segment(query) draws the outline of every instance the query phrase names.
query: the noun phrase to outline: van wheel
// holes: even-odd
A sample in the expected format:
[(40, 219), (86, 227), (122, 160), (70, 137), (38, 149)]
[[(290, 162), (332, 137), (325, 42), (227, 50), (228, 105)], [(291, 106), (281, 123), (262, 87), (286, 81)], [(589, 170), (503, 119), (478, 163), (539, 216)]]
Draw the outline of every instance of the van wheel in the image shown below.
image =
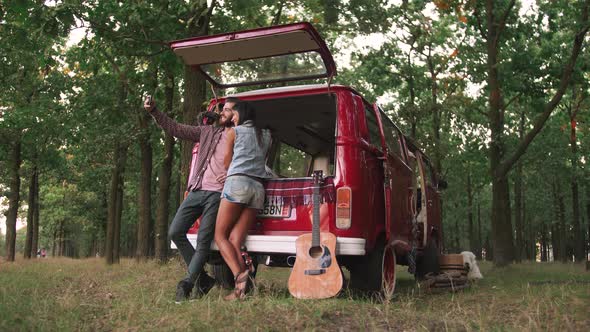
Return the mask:
[(354, 290), (358, 290), (366, 293), (372, 296), (377, 296), (384, 300), (389, 300), (392, 296), (395, 288), (396, 280), (396, 259), (393, 247), (381, 244), (359, 262), (350, 266), (350, 288)]
[(213, 264), (212, 267), (214, 277), (216, 281), (222, 288), (227, 289), (234, 289), (234, 279), (232, 271), (229, 268), (226, 263), (222, 261), (220, 264)]
[(422, 256), (418, 258), (416, 262), (415, 280), (423, 280), (425, 275), (428, 273), (437, 273), (440, 271), (439, 262), (438, 260), (440, 255), (438, 245), (436, 240), (432, 239), (428, 242), (428, 245), (424, 248)]
[[(222, 259), (221, 262), (217, 264), (212, 264), (212, 269), (214, 277), (216, 281), (222, 288), (230, 290), (234, 288), (234, 279), (233, 274), (231, 270), (225, 262)], [(251, 275), (252, 278), (255, 278), (257, 272), (258, 266), (258, 256), (254, 255), (251, 256), (252, 260), (252, 264), (254, 267), (254, 271)]]

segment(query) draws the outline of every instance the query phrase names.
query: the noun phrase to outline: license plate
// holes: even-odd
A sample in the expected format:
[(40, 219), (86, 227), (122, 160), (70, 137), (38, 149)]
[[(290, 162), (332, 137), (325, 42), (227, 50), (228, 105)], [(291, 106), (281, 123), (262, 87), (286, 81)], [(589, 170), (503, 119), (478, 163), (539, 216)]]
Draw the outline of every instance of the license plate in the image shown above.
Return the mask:
[(289, 204), (282, 204), (282, 202), (276, 202), (270, 203), (272, 202), (265, 201), (264, 208), (258, 211), (258, 217), (267, 218), (273, 217), (276, 218), (288, 218), (290, 215), (291, 209)]

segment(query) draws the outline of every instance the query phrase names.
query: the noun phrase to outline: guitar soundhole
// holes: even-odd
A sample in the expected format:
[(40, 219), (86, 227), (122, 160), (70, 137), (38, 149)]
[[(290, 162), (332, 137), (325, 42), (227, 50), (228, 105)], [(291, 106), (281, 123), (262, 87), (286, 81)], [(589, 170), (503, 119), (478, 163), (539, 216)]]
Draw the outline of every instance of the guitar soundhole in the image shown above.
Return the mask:
[(316, 247), (312, 247), (309, 249), (309, 253), (310, 257), (315, 258), (322, 256), (323, 250), (321, 246), (314, 246)]

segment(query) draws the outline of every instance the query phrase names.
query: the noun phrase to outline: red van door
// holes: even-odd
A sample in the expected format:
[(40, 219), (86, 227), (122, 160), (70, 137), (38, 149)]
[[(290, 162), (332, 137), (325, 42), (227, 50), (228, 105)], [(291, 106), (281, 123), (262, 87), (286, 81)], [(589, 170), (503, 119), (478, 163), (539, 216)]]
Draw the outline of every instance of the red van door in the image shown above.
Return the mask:
[[(422, 175), (423, 183), (425, 190), (425, 197), (427, 221), (424, 226), (424, 234), (423, 245), (425, 246), (432, 240), (434, 240), (439, 250), (442, 243), (442, 232), (440, 202), (440, 195), (437, 189), (437, 182), (436, 175), (428, 159), (421, 152), (420, 154), (419, 161)], [(434, 238), (431, 237), (434, 233)]]
[(403, 254), (403, 252), (411, 249), (412, 224), (411, 201), (410, 191), (408, 189), (412, 184), (412, 171), (406, 162), (406, 158), (401, 141), (401, 133), (393, 123), (375, 103), (374, 111), (378, 118), (381, 129), (382, 137), (382, 145), (384, 153), (383, 158), (385, 209), (386, 237), (389, 243), (394, 244), (398, 254)]

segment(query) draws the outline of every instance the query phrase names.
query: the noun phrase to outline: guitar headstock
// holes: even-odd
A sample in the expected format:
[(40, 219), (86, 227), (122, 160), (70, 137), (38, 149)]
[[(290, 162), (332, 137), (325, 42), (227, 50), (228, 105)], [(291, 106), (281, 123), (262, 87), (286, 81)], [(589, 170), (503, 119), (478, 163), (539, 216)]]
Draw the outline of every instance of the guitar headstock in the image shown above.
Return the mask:
[(323, 171), (321, 170), (314, 170), (312, 176), (313, 176), (314, 184), (320, 184), (322, 182), (323, 178)]

